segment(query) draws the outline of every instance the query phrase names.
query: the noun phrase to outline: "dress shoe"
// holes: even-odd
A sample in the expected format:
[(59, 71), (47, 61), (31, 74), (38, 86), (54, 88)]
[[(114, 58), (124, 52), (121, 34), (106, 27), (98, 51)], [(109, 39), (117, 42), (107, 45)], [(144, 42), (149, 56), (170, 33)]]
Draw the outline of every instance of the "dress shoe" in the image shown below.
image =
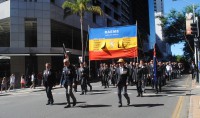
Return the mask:
[(68, 108), (72, 106), (69, 104), (67, 105), (63, 108)]
[(51, 104), (49, 105), (53, 105), (54, 101), (53, 101), (49, 103)]
[(143, 97), (143, 93), (141, 93), (140, 97)]
[(76, 104), (76, 99), (73, 103), (73, 106), (77, 105)]
[(122, 104), (119, 104), (118, 107), (122, 107)]
[(85, 94), (83, 93), (79, 94), (81, 95)]
[(49, 105), (50, 103), (51, 102), (47, 102), (46, 105)]
[(140, 94), (139, 94), (135, 97), (140, 97)]
[(127, 104), (129, 107), (130, 103), (130, 99), (127, 100)]

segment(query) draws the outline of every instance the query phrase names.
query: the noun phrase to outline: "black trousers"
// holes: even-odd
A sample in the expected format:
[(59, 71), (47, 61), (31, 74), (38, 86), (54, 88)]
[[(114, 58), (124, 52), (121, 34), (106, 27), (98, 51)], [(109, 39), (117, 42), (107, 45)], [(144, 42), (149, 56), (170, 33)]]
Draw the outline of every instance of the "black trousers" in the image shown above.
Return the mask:
[(48, 100), (49, 104), (50, 102), (54, 102), (53, 98), (52, 91), (51, 91), (53, 86), (50, 86), (46, 85), (45, 88)]
[(72, 98), (73, 102), (76, 102), (76, 99), (72, 91), (72, 85), (69, 85), (65, 84), (64, 87), (65, 85), (66, 93), (66, 97), (68, 105), (70, 105), (70, 96)]
[(162, 77), (160, 76), (156, 78), (158, 79), (156, 81), (155, 79), (155, 84), (156, 92), (160, 91), (161, 93), (162, 81)]
[(127, 93), (127, 86), (126, 85), (124, 86), (120, 86), (116, 87), (118, 88), (118, 96), (119, 104), (122, 104), (122, 94), (121, 96), (122, 92), (125, 98), (126, 98), (127, 102), (130, 102), (130, 99)]
[(81, 78), (80, 85), (81, 83), (81, 91), (83, 95), (85, 93), (86, 95), (87, 89), (87, 82), (86, 78)]
[(136, 88), (139, 96), (140, 95), (141, 95), (143, 91), (142, 90), (142, 80), (137, 80), (136, 83)]

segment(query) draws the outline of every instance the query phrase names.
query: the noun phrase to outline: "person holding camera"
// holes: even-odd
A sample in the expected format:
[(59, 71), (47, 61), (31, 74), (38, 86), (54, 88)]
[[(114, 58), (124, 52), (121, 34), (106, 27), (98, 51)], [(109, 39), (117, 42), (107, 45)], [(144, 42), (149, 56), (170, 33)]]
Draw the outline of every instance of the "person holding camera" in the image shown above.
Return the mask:
[(64, 107), (67, 108), (71, 107), (70, 102), (70, 97), (72, 98), (73, 102), (73, 106), (77, 105), (76, 104), (76, 99), (72, 91), (72, 87), (75, 85), (74, 82), (75, 75), (76, 71), (75, 73), (75, 68), (70, 64), (69, 59), (67, 59), (67, 58), (63, 60), (64, 65), (62, 73), (61, 80), (64, 80), (65, 81), (64, 86), (66, 90), (66, 93), (67, 105)]

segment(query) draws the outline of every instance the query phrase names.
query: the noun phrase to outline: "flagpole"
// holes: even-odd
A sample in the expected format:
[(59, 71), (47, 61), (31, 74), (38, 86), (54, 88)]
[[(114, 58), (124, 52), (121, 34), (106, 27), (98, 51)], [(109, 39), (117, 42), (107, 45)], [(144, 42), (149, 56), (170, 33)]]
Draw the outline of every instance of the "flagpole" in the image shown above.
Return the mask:
[[(137, 21), (136, 19), (136, 34), (138, 34), (138, 30)], [(138, 47), (137, 50), (136, 49), (137, 53), (136, 51), (137, 57), (137, 62), (138, 64)], [(137, 48), (138, 46), (138, 45), (137, 43)], [(138, 38), (136, 39), (138, 40)], [(136, 42), (138, 43), (138, 41)]]
[[(88, 35), (86, 43), (86, 48), (87, 46), (87, 42), (89, 38), (89, 34), (90, 26), (88, 24)], [(90, 69), (91, 71), (90, 66), (91, 66), (90, 63), (90, 59), (88, 59), (89, 63), (89, 77), (90, 75)], [(86, 49), (85, 47), (85, 51), (86, 53)], [(89, 58), (89, 53), (88, 56)]]
[(153, 64), (154, 70), (153, 68), (154, 72), (153, 70), (154, 76), (154, 81), (157, 82), (157, 65), (156, 52), (156, 42), (154, 45), (153, 58)]

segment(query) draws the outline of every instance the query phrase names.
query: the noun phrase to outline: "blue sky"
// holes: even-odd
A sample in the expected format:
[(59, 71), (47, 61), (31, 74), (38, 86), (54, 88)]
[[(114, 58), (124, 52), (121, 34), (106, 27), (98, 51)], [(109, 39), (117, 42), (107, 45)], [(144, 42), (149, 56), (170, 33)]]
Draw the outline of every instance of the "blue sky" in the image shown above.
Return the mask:
[[(165, 14), (169, 13), (171, 9), (176, 9), (178, 11), (182, 11), (184, 8), (185, 7), (189, 5), (196, 4), (200, 5), (200, 0), (175, 0), (177, 1), (169, 0), (164, 0), (164, 10)], [(183, 55), (183, 49), (182, 51), (184, 43), (179, 43), (181, 44), (176, 44), (171, 46), (172, 54), (173, 55)]]

